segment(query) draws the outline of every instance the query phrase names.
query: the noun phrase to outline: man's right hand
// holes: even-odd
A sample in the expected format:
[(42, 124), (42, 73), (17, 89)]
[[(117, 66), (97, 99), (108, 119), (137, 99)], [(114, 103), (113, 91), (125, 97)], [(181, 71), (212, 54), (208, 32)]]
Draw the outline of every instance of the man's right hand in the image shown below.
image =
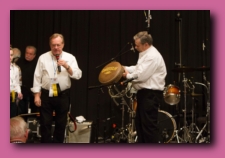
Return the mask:
[(40, 107), (41, 105), (40, 93), (35, 93), (34, 96), (34, 102), (37, 107)]

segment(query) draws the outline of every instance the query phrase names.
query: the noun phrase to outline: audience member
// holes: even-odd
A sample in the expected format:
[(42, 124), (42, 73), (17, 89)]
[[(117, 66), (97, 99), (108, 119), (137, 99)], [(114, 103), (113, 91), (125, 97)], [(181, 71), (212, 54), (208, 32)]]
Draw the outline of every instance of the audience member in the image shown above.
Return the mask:
[(10, 143), (26, 143), (26, 142), (28, 138), (28, 133), (29, 131), (27, 127), (27, 124), (22, 117), (18, 116), (14, 117), (13, 116), (10, 120)]
[(17, 63), (21, 69), (22, 73), (22, 84), (21, 91), (22, 89), (23, 98), (19, 103), (19, 107), (20, 111), (19, 112), (20, 114), (33, 113), (38, 112), (38, 110), (34, 103), (34, 98), (33, 94), (30, 89), (33, 85), (33, 81), (34, 73), (37, 61), (35, 57), (36, 57), (36, 48), (33, 46), (27, 46), (25, 50), (25, 56), (21, 58), (20, 59)]

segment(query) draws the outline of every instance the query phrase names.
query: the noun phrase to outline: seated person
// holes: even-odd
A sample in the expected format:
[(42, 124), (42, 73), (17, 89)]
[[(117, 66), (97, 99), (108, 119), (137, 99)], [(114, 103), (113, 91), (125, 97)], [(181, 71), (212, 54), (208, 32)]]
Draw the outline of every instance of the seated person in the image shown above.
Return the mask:
[(28, 139), (28, 135), (29, 129), (27, 128), (27, 124), (22, 117), (18, 116), (14, 117), (13, 116), (10, 120), (10, 143), (26, 143), (27, 139)]

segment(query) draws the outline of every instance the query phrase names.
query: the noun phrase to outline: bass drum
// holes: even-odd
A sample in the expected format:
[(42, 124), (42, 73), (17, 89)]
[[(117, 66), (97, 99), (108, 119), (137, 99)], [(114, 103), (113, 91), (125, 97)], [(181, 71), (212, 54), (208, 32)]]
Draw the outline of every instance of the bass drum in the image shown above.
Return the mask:
[(180, 92), (179, 87), (178, 87), (174, 85), (171, 84), (169, 85), (165, 88), (163, 93), (164, 99), (165, 102), (170, 105), (175, 105), (179, 103), (180, 99)]
[(176, 123), (173, 117), (167, 112), (160, 110), (159, 109), (158, 118), (158, 122), (159, 134), (159, 138), (160, 142), (164, 143), (168, 143), (173, 139), (175, 132), (175, 131), (177, 127), (176, 128)]

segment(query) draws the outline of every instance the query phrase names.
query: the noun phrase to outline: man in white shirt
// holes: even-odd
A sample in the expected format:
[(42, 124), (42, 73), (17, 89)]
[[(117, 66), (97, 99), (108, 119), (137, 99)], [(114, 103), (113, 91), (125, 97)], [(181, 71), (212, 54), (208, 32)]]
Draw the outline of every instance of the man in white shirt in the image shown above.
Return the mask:
[(149, 35), (146, 30), (138, 33), (134, 36), (135, 48), (139, 53), (138, 63), (134, 66), (124, 66), (125, 71), (122, 76), (127, 79), (134, 79), (132, 82), (133, 87), (137, 90), (137, 108), (135, 122), (138, 138), (138, 143), (159, 143), (159, 137), (158, 133), (159, 133), (157, 125), (158, 113), (159, 104), (163, 98), (163, 92), (165, 84), (165, 78), (167, 74), (166, 67), (163, 59), (161, 55), (158, 51), (152, 44), (153, 40), (150, 34)]
[(33, 88), (30, 88), (34, 94), (34, 102), (36, 106), (40, 107), (41, 143), (52, 143), (51, 134), (51, 130), (53, 118), (53, 112), (55, 112), (55, 129), (53, 135), (53, 143), (63, 143), (64, 139), (65, 130), (67, 119), (67, 115), (69, 110), (70, 100), (70, 96), (71, 78), (77, 80), (81, 78), (83, 72), (79, 68), (75, 57), (71, 54), (63, 51), (64, 43), (64, 38), (62, 34), (55, 33), (50, 37), (49, 42), (51, 51), (47, 52), (43, 54), (39, 57), (35, 71), (34, 76)]

